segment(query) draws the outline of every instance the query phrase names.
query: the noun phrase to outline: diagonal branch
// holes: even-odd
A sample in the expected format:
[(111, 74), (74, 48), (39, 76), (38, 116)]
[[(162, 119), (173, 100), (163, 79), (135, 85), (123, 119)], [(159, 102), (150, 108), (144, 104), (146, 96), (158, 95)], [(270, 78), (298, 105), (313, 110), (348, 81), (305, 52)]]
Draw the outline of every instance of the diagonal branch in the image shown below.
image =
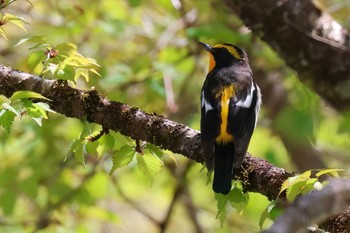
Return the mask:
[[(203, 163), (204, 159), (200, 138), (200, 132), (182, 124), (177, 123), (162, 116), (147, 113), (137, 108), (119, 102), (111, 101), (101, 95), (95, 90), (90, 90), (86, 91), (73, 88), (69, 86), (64, 82), (60, 80), (47, 80), (40, 77), (19, 71), (13, 70), (9, 67), (0, 65), (0, 94), (9, 97), (16, 91), (27, 90), (39, 93), (51, 100), (49, 103), (51, 108), (57, 112), (69, 117), (73, 117), (79, 119), (85, 119), (92, 123), (96, 123), (101, 125), (105, 129), (117, 131), (136, 140), (143, 140), (173, 152), (181, 154), (196, 162)], [(244, 182), (246, 191), (258, 192), (266, 196), (270, 199), (275, 199), (277, 196), (282, 183), (292, 174), (287, 172), (283, 169), (275, 167), (263, 159), (252, 157), (247, 153), (247, 157), (243, 165), (244, 169), (236, 175)]]
[[(350, 206), (350, 179), (335, 179), (330, 181), (330, 184), (320, 191), (315, 191), (308, 195), (302, 196), (297, 199), (285, 212), (282, 216), (278, 218), (269, 230), (265, 231), (265, 233), (277, 233), (281, 232), (288, 233), (297, 233), (308, 232), (307, 227), (326, 218), (343, 210)], [(332, 232), (350, 232), (350, 223), (345, 221), (345, 224), (332, 229), (326, 229)]]
[(348, 31), (337, 22), (327, 13), (318, 8), (313, 0), (297, 0), (291, 1), (279, 0), (257, 1), (245, 0), (241, 1), (233, 0), (225, 0), (228, 6), (236, 12), (245, 25), (251, 29), (253, 33), (268, 43), (282, 58), (287, 64), (297, 72), (302, 82), (308, 85), (322, 97), (335, 107), (339, 111), (350, 110), (350, 96), (349, 92), (350, 84), (350, 37)]
[[(0, 65), (0, 94), (9, 97), (16, 91), (27, 90), (39, 93), (52, 101), (49, 102), (52, 109), (68, 117), (73, 117), (79, 119), (85, 119), (92, 123), (96, 123), (101, 125), (105, 129), (117, 131), (136, 140), (142, 140), (183, 155), (190, 159), (200, 163), (204, 162), (204, 156), (201, 147), (200, 136), (199, 132), (188, 127), (165, 118), (165, 117), (147, 113), (137, 108), (121, 103), (109, 100), (101, 95), (95, 90), (84, 91), (68, 86), (66, 82), (59, 80), (46, 80), (34, 75), (14, 70), (9, 67)], [(276, 199), (282, 184), (292, 174), (280, 168), (276, 167), (264, 160), (259, 158), (253, 157), (248, 154), (240, 170), (236, 175), (241, 180), (245, 190), (251, 192), (258, 192), (270, 199)], [(350, 220), (350, 215), (345, 216)]]
[(101, 95), (93, 89), (88, 91), (76, 89), (69, 86), (65, 81), (59, 80), (47, 80), (31, 74), (13, 70), (11, 68), (0, 65), (0, 94), (10, 97), (14, 92), (22, 90), (27, 90), (39, 93), (51, 100), (50, 107), (57, 112), (69, 117), (80, 119), (85, 119), (91, 123), (96, 123), (101, 125), (105, 129), (117, 131), (134, 139), (146, 141), (161, 147), (186, 156), (200, 163), (205, 160), (200, 149), (201, 148), (199, 132), (181, 124), (169, 120), (154, 113), (150, 114), (139, 109), (119, 102), (111, 101)]

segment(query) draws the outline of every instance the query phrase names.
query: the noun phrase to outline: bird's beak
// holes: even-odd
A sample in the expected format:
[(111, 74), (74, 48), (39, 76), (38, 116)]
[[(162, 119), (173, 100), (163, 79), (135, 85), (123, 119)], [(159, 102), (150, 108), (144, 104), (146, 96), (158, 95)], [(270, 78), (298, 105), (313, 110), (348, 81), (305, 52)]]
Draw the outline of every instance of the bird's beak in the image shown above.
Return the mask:
[(215, 52), (214, 51), (213, 47), (211, 45), (201, 42), (199, 42), (199, 46), (200, 45), (206, 50), (211, 53)]

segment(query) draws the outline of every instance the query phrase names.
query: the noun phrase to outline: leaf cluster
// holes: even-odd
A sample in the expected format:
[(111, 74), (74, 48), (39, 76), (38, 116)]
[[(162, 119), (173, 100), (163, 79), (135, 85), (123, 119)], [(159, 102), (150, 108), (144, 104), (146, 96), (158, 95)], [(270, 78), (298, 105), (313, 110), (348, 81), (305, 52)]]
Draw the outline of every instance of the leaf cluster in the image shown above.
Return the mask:
[[(344, 172), (344, 169), (323, 169), (318, 171), (314, 170), (309, 170), (302, 173), (289, 178), (282, 184), (279, 194), (279, 197), (282, 193), (286, 193), (286, 198), (289, 203), (292, 203), (298, 196), (302, 195), (306, 195), (315, 190), (321, 190), (329, 182), (325, 181), (321, 182), (320, 179), (323, 176), (327, 175), (333, 177), (339, 177), (339, 172)], [(260, 218), (259, 223), (260, 228), (262, 228), (264, 224), (267, 219), (271, 219), (273, 221), (283, 213), (284, 209), (278, 202), (278, 199), (271, 202), (266, 208), (262, 214)], [(315, 175), (312, 174), (316, 171)]]
[(65, 160), (73, 154), (77, 161), (85, 166), (85, 156), (90, 154), (102, 158), (103, 155), (111, 156), (113, 165), (108, 174), (111, 175), (118, 169), (128, 165), (132, 162), (136, 160), (137, 167), (139, 168), (140, 172), (150, 179), (151, 183), (153, 183), (157, 175), (165, 164), (162, 162), (164, 152), (152, 144), (147, 143), (139, 149), (131, 143), (127, 143), (120, 147), (116, 145), (117, 135), (113, 133), (109, 133), (104, 135), (95, 141), (90, 141), (94, 136), (99, 133), (98, 131), (92, 132), (87, 121), (82, 121), (83, 129), (78, 138), (72, 142), (68, 150)]
[[(29, 91), (17, 91), (9, 98), (3, 97), (5, 96), (0, 96), (0, 124), (9, 134), (11, 129), (12, 124), (15, 118), (22, 119), (23, 116), (29, 116), (33, 120), (40, 126), (42, 125), (42, 119), (48, 119), (47, 112), (54, 112), (49, 106), (46, 102), (39, 102), (42, 100), (48, 101), (50, 100), (41, 95), (37, 93)], [(34, 104), (33, 100), (37, 100)]]
[(24, 44), (33, 44), (33, 46), (29, 49), (33, 51), (28, 55), (27, 63), (30, 71), (45, 77), (46, 75), (51, 74), (54, 78), (71, 81), (75, 83), (79, 77), (83, 77), (88, 83), (90, 76), (90, 72), (98, 76), (100, 76), (96, 69), (99, 66), (93, 58), (85, 57), (78, 52), (77, 47), (74, 43), (62, 43), (54, 45), (48, 42), (44, 36), (36, 36), (22, 39), (15, 45), (17, 46)]

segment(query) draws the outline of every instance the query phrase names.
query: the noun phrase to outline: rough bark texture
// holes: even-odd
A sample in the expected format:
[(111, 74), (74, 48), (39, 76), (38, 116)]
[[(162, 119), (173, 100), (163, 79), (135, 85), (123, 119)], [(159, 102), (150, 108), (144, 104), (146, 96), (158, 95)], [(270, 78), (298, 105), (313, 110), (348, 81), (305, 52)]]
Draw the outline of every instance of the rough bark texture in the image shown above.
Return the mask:
[[(330, 215), (334, 214), (347, 208), (350, 204), (350, 179), (335, 179), (330, 181), (330, 184), (320, 191), (315, 191), (308, 195), (302, 196), (297, 199), (285, 212), (283, 215), (276, 220), (269, 230), (265, 231), (265, 233), (304, 233), (308, 232), (307, 227), (326, 218)], [(342, 224), (336, 224), (326, 230), (339, 233), (350, 232), (350, 224), (348, 220), (344, 219)], [(346, 212), (350, 212), (348, 208)]]
[[(242, 181), (245, 191), (253, 192), (257, 192), (262, 194), (270, 200), (276, 199), (279, 193), (281, 186), (285, 180), (294, 174), (287, 172), (283, 169), (274, 166), (263, 159), (254, 157), (247, 153), (247, 155), (242, 165), (241, 169), (237, 173), (235, 177)], [(283, 195), (280, 196), (283, 197)]]
[[(321, 10), (315, 5), (315, 1), (307, 0), (297, 0), (293, 1), (279, 0), (256, 1), (250, 0), (225, 0), (228, 6), (235, 11), (247, 27), (251, 29), (253, 33), (265, 41), (280, 55), (287, 65), (296, 70), (301, 81), (312, 88), (325, 100), (340, 112), (345, 111), (350, 109), (350, 50), (349, 46), (350, 42), (349, 35), (346, 29), (342, 27), (329, 15)], [(350, 232), (348, 228), (350, 224), (349, 210), (346, 210), (323, 223), (321, 227), (331, 232)]]
[(346, 233), (350, 232), (350, 218), (347, 216), (350, 216), (350, 207), (344, 211), (335, 215), (332, 217), (328, 219), (321, 224), (320, 223), (320, 228), (325, 230), (326, 231), (334, 233)]
[(312, 0), (296, 0), (292, 1), (280, 0), (252, 1), (254, 0), (225, 0), (228, 6), (234, 10), (242, 20), (246, 26), (250, 28), (254, 34), (258, 36), (265, 41), (280, 55), (287, 65), (294, 69), (298, 74), (301, 81), (308, 85), (327, 101), (336, 109), (341, 111), (350, 109), (350, 50), (349, 45), (350, 41), (348, 32), (343, 28), (329, 15), (318, 8)]
[[(117, 102), (111, 101), (99, 94), (94, 90), (85, 91), (73, 88), (67, 85), (66, 82), (53, 80), (46, 80), (39, 77), (22, 72), (13, 70), (8, 67), (0, 65), (0, 94), (9, 97), (16, 91), (25, 90), (33, 91), (41, 94), (51, 100), (49, 103), (52, 109), (68, 117), (72, 117), (80, 119), (86, 119), (90, 122), (100, 124), (106, 129), (117, 131), (124, 135), (132, 138), (149, 142), (161, 147), (183, 155), (196, 162), (203, 163), (204, 159), (200, 138), (200, 132), (192, 129), (184, 125), (177, 123), (155, 114), (149, 114), (137, 108)], [(247, 153), (247, 158), (243, 165), (243, 169), (236, 174), (243, 181), (246, 191), (258, 192), (264, 195), (270, 199), (275, 199), (283, 182), (292, 174), (287, 172), (283, 169), (275, 167), (263, 159), (252, 157)]]
[[(350, 61), (350, 41), (348, 31), (336, 22), (331, 16), (324, 12), (315, 5), (315, 1), (309, 0), (297, 0), (293, 1), (279, 0), (254, 1), (252, 0), (225, 0), (228, 6), (233, 9), (247, 27), (251, 29), (253, 33), (269, 44), (281, 57), (286, 63), (298, 73), (300, 79), (304, 84), (308, 85), (336, 109), (341, 112), (350, 109), (350, 73), (349, 69)], [(350, 232), (348, 228), (350, 224), (349, 209), (329, 219), (322, 224), (323, 228), (331, 232)]]
[[(22, 72), (13, 70), (7, 66), (0, 65), (0, 94), (9, 97), (16, 91), (25, 90), (33, 91), (41, 94), (51, 100), (49, 103), (52, 109), (69, 117), (84, 119), (101, 125), (106, 129), (114, 130), (132, 138), (149, 142), (161, 147), (183, 155), (194, 161), (201, 163), (204, 161), (204, 156), (201, 148), (200, 133), (184, 125), (177, 123), (155, 114), (149, 114), (137, 108), (126, 105), (115, 101), (111, 101), (99, 94), (94, 90), (85, 91), (73, 88), (67, 85), (66, 82), (53, 80), (46, 80), (39, 77)], [(258, 192), (270, 199), (276, 199), (282, 184), (293, 173), (288, 173), (283, 169), (276, 167), (261, 158), (252, 157), (248, 153), (241, 170), (236, 175), (242, 182), (245, 190), (251, 192)], [(332, 232), (333, 226), (346, 228), (349, 224), (350, 214), (339, 213), (322, 225)]]

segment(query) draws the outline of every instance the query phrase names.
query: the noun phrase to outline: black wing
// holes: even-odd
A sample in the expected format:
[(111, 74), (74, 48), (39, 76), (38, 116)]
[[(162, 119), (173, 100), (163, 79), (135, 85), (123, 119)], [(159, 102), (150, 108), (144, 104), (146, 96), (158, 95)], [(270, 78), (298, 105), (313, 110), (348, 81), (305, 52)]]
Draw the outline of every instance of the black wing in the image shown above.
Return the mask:
[[(245, 99), (241, 99), (233, 98), (230, 101), (230, 105), (228, 119), (228, 131), (234, 135), (235, 155), (234, 161), (234, 165), (236, 168), (240, 167), (243, 160), (247, 151), (248, 146), (256, 124), (257, 115), (259, 110), (260, 102), (260, 93), (258, 87), (254, 84), (252, 87), (252, 91), (245, 96)], [(248, 99), (251, 98), (251, 101)]]
[(202, 92), (201, 99), (202, 106), (201, 109), (201, 136), (202, 144), (204, 151), (205, 158), (207, 169), (212, 172), (214, 164), (214, 145), (215, 139), (219, 133), (219, 129), (220, 121), (219, 114), (221, 110), (221, 107), (219, 103), (219, 100), (214, 98), (214, 97), (209, 95), (205, 95), (204, 89)]

